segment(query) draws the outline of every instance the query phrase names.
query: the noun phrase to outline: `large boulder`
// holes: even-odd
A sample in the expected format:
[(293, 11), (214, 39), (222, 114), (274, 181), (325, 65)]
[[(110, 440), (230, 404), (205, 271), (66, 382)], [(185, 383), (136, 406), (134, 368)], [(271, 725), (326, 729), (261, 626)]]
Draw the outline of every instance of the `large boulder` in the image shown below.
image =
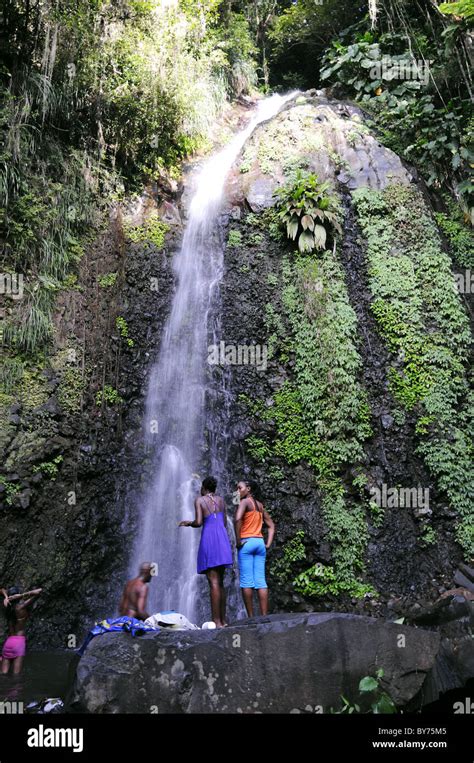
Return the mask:
[(74, 687), (68, 704), (70, 711), (96, 713), (279, 713), (301, 712), (326, 713), (341, 708), (341, 695), (366, 707), (360, 700), (358, 685), (361, 678), (384, 668), (382, 687), (399, 707), (407, 706), (419, 692), (437, 657), (440, 640), (438, 633), (371, 618), (339, 613), (312, 613), (308, 614), (282, 614), (239, 621), (225, 629), (206, 631), (163, 631), (134, 638), (124, 633), (111, 633), (94, 638), (77, 667)]
[(274, 191), (285, 182), (288, 168), (303, 169), (316, 173), (321, 181), (328, 180), (335, 186), (339, 183), (351, 190), (362, 187), (380, 190), (391, 184), (409, 185), (415, 178), (394, 152), (380, 143), (367, 126), (364, 113), (353, 104), (330, 100), (322, 95), (289, 102), (271, 122), (261, 125), (247, 143), (240, 162), (241, 182), (241, 197), (245, 198), (252, 211), (258, 212), (275, 204)]

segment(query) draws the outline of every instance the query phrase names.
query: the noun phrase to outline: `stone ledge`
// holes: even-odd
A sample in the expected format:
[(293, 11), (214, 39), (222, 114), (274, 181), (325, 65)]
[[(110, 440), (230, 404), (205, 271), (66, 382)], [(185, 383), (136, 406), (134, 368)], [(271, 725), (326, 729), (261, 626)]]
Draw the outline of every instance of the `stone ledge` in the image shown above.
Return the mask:
[(378, 668), (384, 668), (383, 686), (398, 707), (404, 707), (415, 698), (436, 661), (440, 645), (439, 633), (376, 619), (341, 613), (311, 613), (274, 615), (239, 621), (224, 629), (209, 631), (169, 631), (132, 638), (129, 634), (113, 633), (97, 637), (91, 643), (78, 665), (68, 708), (71, 712), (108, 713), (256, 713), (327, 712), (341, 708), (341, 694), (365, 708), (357, 690), (361, 677), (375, 674)]

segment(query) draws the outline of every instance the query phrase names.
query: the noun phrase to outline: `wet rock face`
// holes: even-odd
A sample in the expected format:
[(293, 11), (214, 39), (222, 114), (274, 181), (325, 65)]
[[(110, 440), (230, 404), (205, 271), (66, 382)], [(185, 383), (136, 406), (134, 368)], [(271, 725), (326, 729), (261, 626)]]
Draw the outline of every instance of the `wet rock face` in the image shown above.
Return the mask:
[[(394, 153), (380, 144), (365, 125), (363, 113), (355, 106), (308, 94), (305, 103), (290, 103), (270, 122), (260, 126), (249, 141), (229, 181), (228, 238), (222, 287), (222, 340), (233, 345), (270, 345), (284, 311), (282, 268), (294, 249), (284, 236), (278, 239), (276, 218), (271, 216), (276, 204), (275, 190), (288, 179), (288, 172), (299, 169), (317, 174), (320, 181), (328, 180), (339, 193), (344, 205), (344, 233), (338, 254), (344, 273), (349, 300), (358, 322), (357, 350), (362, 361), (361, 381), (368, 396), (373, 434), (364, 445), (363, 471), (368, 477), (366, 492), (374, 485), (420, 485), (430, 490), (431, 507), (399, 508), (386, 512), (382, 522), (368, 519), (367, 578), (380, 593), (378, 600), (354, 601), (342, 596), (307, 597), (296, 592), (291, 579), (315, 563), (332, 564), (332, 554), (322, 508), (322, 494), (313, 469), (303, 462), (290, 463), (255, 446), (255, 441), (271, 441), (276, 432), (276, 423), (252, 414), (247, 401), (262, 401), (270, 411), (277, 391), (294, 378), (295, 366), (293, 352), (270, 353), (266, 370), (250, 365), (228, 366), (226, 388), (231, 416), (214, 417), (212, 437), (228, 431), (224, 470), (229, 491), (240, 477), (253, 478), (260, 484), (265, 503), (277, 525), (276, 542), (266, 558), (272, 609), (279, 610), (343, 609), (387, 614), (387, 603), (394, 592), (412, 600), (436, 601), (443, 586), (452, 587), (454, 570), (462, 555), (453, 538), (453, 518), (417, 451), (416, 418), (411, 412), (395, 419), (393, 412), (397, 407), (389, 389), (390, 354), (381, 337), (371, 307), (368, 266), (349, 191), (363, 186), (379, 191), (393, 184), (409, 186), (416, 178)], [(439, 540), (428, 547), (420, 543), (420, 521), (432, 516)], [(292, 550), (291, 544), (299, 531), (304, 531), (305, 560), (295, 559), (284, 568)], [(349, 463), (342, 477), (349, 499), (360, 501), (353, 480), (358, 471)]]
[(271, 123), (261, 126), (250, 140), (244, 152), (244, 172), (242, 180), (243, 195), (251, 210), (257, 212), (274, 205), (273, 192), (283, 180), (288, 167), (301, 168), (314, 173), (322, 180), (329, 180), (349, 190), (364, 187), (380, 190), (393, 183), (408, 185), (414, 179), (414, 175), (406, 169), (397, 155), (380, 144), (365, 125), (362, 111), (351, 104), (330, 101), (323, 97), (308, 96), (305, 103), (295, 104), (291, 101)]
[(341, 695), (367, 709), (358, 692), (359, 680), (383, 667), (382, 687), (399, 707), (403, 707), (416, 697), (435, 663), (440, 641), (439, 634), (369, 618), (335, 613), (307, 615), (276, 615), (241, 621), (219, 631), (162, 632), (133, 639), (127, 634), (114, 633), (94, 638), (77, 667), (74, 689), (70, 696), (69, 710), (96, 713), (292, 713), (326, 713), (341, 708)]
[[(440, 592), (453, 587), (453, 574), (461, 555), (453, 540), (454, 515), (437, 494), (417, 453), (413, 417), (408, 413), (403, 422), (395, 419), (387, 375), (388, 358), (370, 310), (367, 267), (357, 225), (349, 207), (348, 190), (364, 186), (379, 190), (393, 183), (410, 184), (413, 177), (394, 153), (382, 147), (364, 124), (362, 112), (351, 105), (308, 94), (305, 103), (289, 103), (277, 118), (257, 129), (229, 180), (229, 203), (221, 218), (223, 240), (234, 231), (234, 240), (226, 248), (220, 302), (222, 340), (235, 345), (268, 344), (271, 332), (267, 318), (268, 306), (283, 314), (282, 261), (292, 251), (284, 237), (275, 235), (275, 221), (258, 228), (251, 216), (273, 211), (275, 189), (293, 168), (313, 172), (335, 184), (347, 205), (340, 259), (344, 268), (350, 302), (359, 322), (358, 350), (362, 360), (362, 381), (369, 397), (374, 435), (365, 447), (364, 467), (372, 483), (430, 486), (438, 541), (426, 549), (418, 543), (420, 516), (405, 508), (387, 512), (384, 523), (368, 522), (367, 576), (381, 596), (363, 601), (329, 595), (315, 599), (294, 591), (293, 577), (316, 562), (330, 565), (333, 560), (322, 509), (322, 494), (313, 469), (304, 462), (290, 463), (248, 447), (248, 437), (273, 436), (275, 424), (251, 415), (241, 396), (272, 404), (274, 394), (294, 373), (294, 357), (270, 356), (265, 370), (248, 365), (213, 368), (208, 400), (208, 437), (217, 443), (221, 462), (220, 486), (229, 498), (238, 479), (252, 477), (261, 485), (264, 500), (277, 524), (276, 541), (268, 555), (267, 568), (272, 611), (340, 610), (386, 614), (392, 605), (400, 617), (420, 598), (418, 614), (432, 616), (430, 606)], [(26, 380), (22, 395), (5, 412), (0, 447), (7, 485), (1, 482), (0, 584), (41, 585), (46, 591), (36, 607), (28, 631), (33, 645), (64, 646), (69, 634), (79, 641), (95, 619), (112, 615), (121, 589), (140, 509), (138, 503), (150, 463), (143, 449), (143, 409), (150, 367), (157, 351), (174, 290), (172, 258), (180, 242), (184, 205), (176, 207), (176, 186), (165, 193), (171, 201), (149, 198), (147, 202), (171, 228), (162, 251), (146, 242), (125, 240), (122, 226), (115, 223), (91, 249), (83, 263), (77, 286), (58, 297), (57, 345), (51, 367), (37, 369)], [(97, 407), (96, 394), (106, 384), (116, 389), (124, 403)], [(305, 535), (306, 560), (285, 555), (285, 550), (301, 529)], [(352, 464), (347, 464), (342, 479), (352, 499), (357, 500)], [(115, 324), (116, 316), (124, 317), (134, 347), (129, 347)], [(112, 288), (98, 286), (97, 276), (118, 273)], [(229, 638), (224, 634), (202, 636), (202, 650), (210, 640)], [(154, 651), (153, 638), (132, 644)], [(164, 647), (177, 636), (160, 634)], [(98, 638), (87, 657), (102, 648)], [(67, 359), (70, 348), (77, 353), (75, 362)], [(113, 710), (115, 700), (106, 697), (103, 702)], [(115, 644), (129, 644), (114, 633)], [(463, 570), (457, 585), (467, 585)]]
[[(251, 365), (229, 366), (228, 392), (231, 396), (231, 417), (226, 420), (224, 411), (214, 422), (216, 439), (227, 427), (229, 443), (225, 470), (229, 492), (240, 478), (252, 478), (260, 485), (264, 502), (277, 526), (275, 543), (266, 558), (272, 610), (281, 611), (304, 611), (337, 607), (346, 610), (386, 612), (386, 602), (393, 591), (415, 599), (421, 595), (435, 601), (446, 576), (449, 581), (452, 567), (460, 554), (451, 540), (452, 520), (448, 517), (439, 519), (441, 530), (439, 543), (428, 549), (422, 549), (417, 541), (417, 519), (409, 508), (387, 511), (382, 527), (369, 526), (368, 563), (368, 578), (381, 595), (378, 602), (371, 600), (355, 602), (343, 597), (306, 598), (294, 590), (290, 580), (283, 579), (279, 566), (285, 547), (299, 530), (305, 532), (306, 560), (293, 563), (292, 577), (317, 562), (331, 565), (332, 557), (321, 505), (321, 494), (314, 471), (306, 463), (288, 464), (283, 458), (268, 457), (258, 458), (248, 443), (251, 437), (270, 438), (275, 435), (275, 424), (252, 415), (243, 399), (271, 401), (284, 382), (292, 379), (293, 369), (291, 359), (286, 363), (273, 356), (264, 372)], [(386, 374), (388, 358), (370, 312), (363, 254), (348, 224), (342, 254), (351, 301), (360, 322), (359, 351), (363, 360), (363, 376), (372, 411), (374, 435), (366, 445), (365, 470), (374, 484), (393, 484), (433, 485), (416, 451), (413, 420), (408, 416), (403, 425), (393, 425), (388, 431), (380, 421), (393, 407)], [(231, 229), (242, 231), (241, 246), (227, 248), (225, 277), (221, 288), (222, 302), (222, 340), (235, 345), (268, 344), (270, 334), (266, 322), (266, 305), (273, 305), (277, 313), (283, 314), (281, 280), (278, 276), (286, 248), (263, 231), (260, 244), (252, 243), (245, 212), (241, 221), (232, 220)], [(345, 480), (348, 490), (353, 492), (351, 471), (348, 467)]]
[[(2, 513), (0, 552), (0, 585), (40, 586), (45, 590), (34, 607), (27, 631), (30, 646), (67, 647), (79, 643), (92, 623), (115, 612), (128, 560), (130, 530), (137, 518), (132, 509), (138, 497), (139, 478), (146, 473), (146, 455), (143, 451), (142, 420), (148, 372), (170, 304), (173, 289), (172, 256), (182, 233), (176, 219), (162, 250), (149, 243), (126, 240), (120, 221), (112, 219), (109, 228), (86, 253), (78, 281), (79, 288), (59, 295), (56, 343), (49, 366), (37, 369), (26, 390), (21, 390), (21, 402), (12, 406), (11, 424), (4, 445), (2, 471), (10, 487), (0, 486)], [(96, 396), (105, 384), (116, 390), (123, 403), (98, 405)], [(129, 347), (115, 323), (117, 315), (124, 318), (133, 347)], [(97, 279), (112, 272), (118, 275), (112, 286), (100, 286)], [(170, 205), (163, 212), (175, 214), (175, 208)], [(0, 639), (6, 623), (0, 618)]]

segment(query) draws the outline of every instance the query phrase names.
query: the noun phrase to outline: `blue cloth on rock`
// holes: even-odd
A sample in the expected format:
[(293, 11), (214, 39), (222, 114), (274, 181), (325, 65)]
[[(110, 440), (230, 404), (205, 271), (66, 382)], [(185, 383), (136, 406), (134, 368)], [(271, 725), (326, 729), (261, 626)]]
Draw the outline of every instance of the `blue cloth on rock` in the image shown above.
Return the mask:
[(129, 632), (134, 637), (149, 632), (155, 632), (160, 630), (160, 628), (147, 625), (142, 621), (133, 617), (123, 616), (122, 617), (105, 619), (96, 623), (87, 636), (84, 642), (77, 652), (82, 656), (91, 640), (96, 636), (111, 632)]

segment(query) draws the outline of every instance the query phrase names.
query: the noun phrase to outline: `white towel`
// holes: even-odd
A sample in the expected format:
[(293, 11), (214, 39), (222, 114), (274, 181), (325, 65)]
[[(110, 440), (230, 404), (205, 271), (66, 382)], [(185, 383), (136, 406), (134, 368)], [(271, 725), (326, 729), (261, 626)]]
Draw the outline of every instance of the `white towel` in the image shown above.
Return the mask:
[(159, 627), (182, 630), (186, 630), (199, 629), (199, 626), (193, 624), (182, 614), (175, 612), (162, 613), (158, 612), (150, 616), (145, 622), (145, 624), (155, 627)]

